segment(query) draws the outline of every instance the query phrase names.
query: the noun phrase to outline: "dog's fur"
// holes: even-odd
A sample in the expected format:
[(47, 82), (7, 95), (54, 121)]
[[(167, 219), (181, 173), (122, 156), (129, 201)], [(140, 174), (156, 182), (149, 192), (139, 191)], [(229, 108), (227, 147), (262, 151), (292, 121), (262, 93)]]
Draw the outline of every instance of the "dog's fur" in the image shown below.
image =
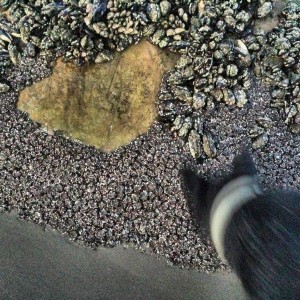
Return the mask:
[[(300, 299), (300, 193), (295, 191), (270, 190), (256, 196), (240, 207), (238, 211), (234, 213), (225, 231), (225, 240), (224, 247), (226, 260), (232, 267), (240, 278), (246, 291), (254, 299)], [(256, 176), (256, 169), (249, 154), (246, 150), (234, 160), (234, 168), (232, 174), (218, 182), (212, 183), (198, 176), (192, 170), (184, 170), (182, 174), (185, 191), (189, 190), (190, 207), (197, 223), (201, 226), (208, 226), (211, 207), (216, 196), (225, 185), (235, 179), (245, 175)]]

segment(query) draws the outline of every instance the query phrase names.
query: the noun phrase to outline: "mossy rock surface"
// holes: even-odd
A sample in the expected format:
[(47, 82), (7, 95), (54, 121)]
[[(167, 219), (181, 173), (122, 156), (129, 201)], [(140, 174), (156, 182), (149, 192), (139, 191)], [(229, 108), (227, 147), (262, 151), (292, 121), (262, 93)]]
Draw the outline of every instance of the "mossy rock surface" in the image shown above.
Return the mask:
[(71, 64), (65, 64), (60, 59), (56, 62), (51, 76), (21, 91), (17, 107), (21, 110), (29, 113), (32, 120), (40, 123), (45, 127), (52, 130), (61, 130), (67, 135), (88, 145), (92, 145), (104, 151), (110, 151), (120, 146), (128, 144), (139, 135), (147, 131), (157, 116), (155, 103), (163, 74), (175, 65), (177, 58), (175, 54), (163, 51), (147, 41), (143, 41), (130, 47), (122, 53), (117, 53), (112, 61), (82, 68), (78, 68)]

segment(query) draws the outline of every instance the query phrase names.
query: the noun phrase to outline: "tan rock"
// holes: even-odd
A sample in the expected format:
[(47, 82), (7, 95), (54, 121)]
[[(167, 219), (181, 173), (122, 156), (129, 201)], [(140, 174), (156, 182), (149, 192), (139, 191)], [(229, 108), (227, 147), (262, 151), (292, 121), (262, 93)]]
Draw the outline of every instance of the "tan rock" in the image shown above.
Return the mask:
[(23, 90), (20, 94), (17, 108), (30, 114), (31, 119), (53, 130), (62, 130), (65, 134), (86, 144), (92, 145), (105, 151), (109, 151), (129, 143), (139, 135), (146, 132), (156, 118), (156, 110), (155, 103), (163, 73), (175, 65), (177, 58), (171, 53), (164, 52), (147, 41), (143, 41), (130, 47), (122, 53), (117, 53), (113, 61), (82, 68), (78, 68), (73, 65), (64, 63), (58, 59), (53, 70), (53, 75)]

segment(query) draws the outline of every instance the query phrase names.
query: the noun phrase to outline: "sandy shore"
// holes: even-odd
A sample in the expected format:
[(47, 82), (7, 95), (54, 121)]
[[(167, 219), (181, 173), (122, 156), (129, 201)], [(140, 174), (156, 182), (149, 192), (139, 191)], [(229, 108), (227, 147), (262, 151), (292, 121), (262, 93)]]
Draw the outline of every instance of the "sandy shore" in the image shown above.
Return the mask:
[(111, 249), (101, 247), (96, 251), (71, 242), (65, 237), (52, 230), (43, 231), (41, 227), (26, 221), (18, 220), (15, 215), (0, 213), (0, 220), (0, 299), (7, 299), (156, 299), (220, 299), (220, 294), (223, 299), (245, 299), (242, 289), (236, 277), (231, 273), (226, 273), (217, 272), (211, 275), (194, 271), (183, 270), (179, 268), (168, 265), (164, 259), (156, 259), (154, 255), (144, 254), (131, 248), (125, 249), (121, 246)]

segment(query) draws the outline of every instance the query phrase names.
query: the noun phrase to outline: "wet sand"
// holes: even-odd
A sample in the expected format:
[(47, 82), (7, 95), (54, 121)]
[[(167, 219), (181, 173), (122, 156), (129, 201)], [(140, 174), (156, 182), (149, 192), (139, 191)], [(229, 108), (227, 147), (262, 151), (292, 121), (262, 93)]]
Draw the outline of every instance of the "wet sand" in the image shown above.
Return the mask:
[(0, 299), (151, 299), (246, 299), (238, 280), (232, 273), (224, 272), (217, 272), (211, 275), (195, 271), (183, 270), (178, 267), (171, 266), (163, 259), (158, 259), (153, 255), (143, 253), (131, 248), (125, 249), (121, 246), (113, 248), (100, 247), (97, 251), (71, 242), (65, 237), (52, 230), (44, 230), (39, 226), (28, 221), (20, 220), (13, 214), (0, 213)]

